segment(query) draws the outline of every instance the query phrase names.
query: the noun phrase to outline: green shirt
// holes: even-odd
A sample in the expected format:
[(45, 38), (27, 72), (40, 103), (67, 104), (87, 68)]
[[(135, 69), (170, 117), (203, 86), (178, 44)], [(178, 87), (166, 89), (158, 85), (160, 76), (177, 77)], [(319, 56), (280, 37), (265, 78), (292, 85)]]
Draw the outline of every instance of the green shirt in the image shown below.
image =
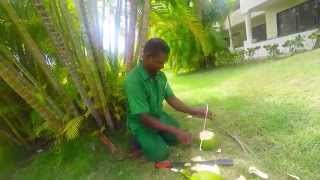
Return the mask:
[(147, 73), (142, 64), (138, 64), (134, 69), (132, 69), (129, 73), (126, 78), (125, 83), (125, 90), (128, 102), (128, 106), (127, 119), (129, 128), (131, 131), (135, 131), (139, 129), (139, 128), (143, 128), (143, 124), (140, 122), (139, 115), (142, 113), (146, 113), (158, 118), (159, 118), (162, 112), (163, 112), (162, 108), (163, 100), (169, 97), (174, 95), (169, 84), (165, 75), (162, 71), (158, 72), (155, 77), (152, 77)]

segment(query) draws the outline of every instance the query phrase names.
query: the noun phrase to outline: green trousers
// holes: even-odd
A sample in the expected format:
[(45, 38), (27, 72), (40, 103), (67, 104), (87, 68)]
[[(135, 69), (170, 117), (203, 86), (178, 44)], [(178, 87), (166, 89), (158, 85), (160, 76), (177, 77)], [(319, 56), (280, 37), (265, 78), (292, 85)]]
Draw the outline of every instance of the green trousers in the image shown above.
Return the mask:
[[(178, 144), (178, 141), (175, 135), (168, 133), (161, 132), (145, 127), (141, 128), (133, 133), (134, 136), (138, 142), (141, 149), (144, 154), (148, 160), (157, 162), (160, 161), (168, 159), (169, 151), (168, 145), (174, 145)], [(161, 123), (169, 125), (176, 127), (180, 127), (177, 121), (164, 112), (160, 117), (159, 120), (160, 118)]]

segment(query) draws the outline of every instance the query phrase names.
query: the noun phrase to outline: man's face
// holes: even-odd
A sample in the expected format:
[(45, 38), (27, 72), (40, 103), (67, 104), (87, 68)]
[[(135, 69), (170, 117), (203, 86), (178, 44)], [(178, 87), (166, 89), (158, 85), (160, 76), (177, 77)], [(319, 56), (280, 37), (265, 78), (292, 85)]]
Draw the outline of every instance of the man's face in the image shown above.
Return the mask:
[(162, 69), (168, 58), (168, 55), (164, 53), (160, 53), (157, 55), (145, 55), (144, 60), (144, 65), (147, 71), (153, 75), (154, 75)]

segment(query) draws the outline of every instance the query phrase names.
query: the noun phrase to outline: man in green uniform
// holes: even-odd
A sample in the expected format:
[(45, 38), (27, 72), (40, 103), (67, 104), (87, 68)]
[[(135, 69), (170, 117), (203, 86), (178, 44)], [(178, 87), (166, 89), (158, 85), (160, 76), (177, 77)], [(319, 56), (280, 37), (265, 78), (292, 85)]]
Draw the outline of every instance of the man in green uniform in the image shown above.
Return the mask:
[[(179, 143), (187, 145), (191, 143), (191, 134), (180, 128), (178, 122), (163, 111), (162, 105), (164, 100), (172, 107), (176, 110), (182, 112), (199, 117), (204, 117), (206, 113), (206, 108), (193, 108), (186, 105), (175, 96), (170, 86), (164, 73), (160, 71), (164, 66), (170, 52), (170, 49), (166, 42), (158, 38), (153, 38), (146, 43), (143, 52), (143, 59), (136, 67), (131, 70), (126, 78), (125, 85), (125, 89), (128, 101), (128, 111), (127, 115), (128, 127), (138, 144), (146, 158), (151, 161), (161, 161), (166, 159), (169, 154), (168, 145), (173, 145)], [(209, 118), (213, 115), (210, 111), (208, 114)]]

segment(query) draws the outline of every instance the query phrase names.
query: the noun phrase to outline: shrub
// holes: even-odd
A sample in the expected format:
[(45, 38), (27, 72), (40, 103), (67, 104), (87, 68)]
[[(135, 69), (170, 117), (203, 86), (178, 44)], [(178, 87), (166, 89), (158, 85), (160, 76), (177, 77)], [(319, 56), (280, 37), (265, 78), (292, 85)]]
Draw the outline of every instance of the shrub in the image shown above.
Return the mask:
[(237, 64), (243, 62), (245, 60), (245, 56), (246, 52), (244, 49), (240, 49), (242, 50), (235, 51), (235, 55), (237, 63)]
[(260, 49), (260, 46), (256, 46), (258, 47), (248, 48), (247, 47), (246, 54), (248, 58), (248, 59), (252, 59), (258, 49)]
[(247, 53), (247, 51), (243, 49), (239, 50), (237, 50), (233, 52), (227, 51), (228, 50), (219, 52), (216, 53), (216, 59), (215, 64), (216, 66), (233, 65), (240, 64), (244, 62), (245, 61), (245, 57)]
[(279, 55), (280, 55), (279, 44), (273, 44), (271, 45), (267, 45), (263, 46), (268, 53), (269, 56), (273, 58)]
[(313, 49), (315, 49), (320, 48), (320, 29), (318, 29), (318, 30), (314, 32), (310, 35), (307, 37), (315, 42), (314, 43)]
[(233, 53), (229, 51), (222, 51), (217, 53), (216, 52), (216, 57), (215, 66), (219, 66), (230, 65), (237, 64), (237, 54), (235, 53)]
[(288, 40), (283, 44), (283, 47), (288, 48), (289, 48), (289, 51), (294, 54), (295, 52), (296, 54), (298, 50), (304, 48), (304, 46), (303, 42), (305, 41), (303, 36), (299, 35), (294, 38), (296, 39)]

